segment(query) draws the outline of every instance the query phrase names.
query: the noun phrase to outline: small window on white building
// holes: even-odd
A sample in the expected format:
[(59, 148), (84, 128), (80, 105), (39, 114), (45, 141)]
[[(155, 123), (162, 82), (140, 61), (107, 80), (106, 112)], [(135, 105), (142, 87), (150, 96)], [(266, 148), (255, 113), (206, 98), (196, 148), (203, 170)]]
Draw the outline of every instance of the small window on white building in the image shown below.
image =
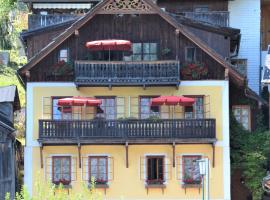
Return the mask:
[(59, 53), (59, 61), (61, 61), (68, 62), (68, 49), (61, 49)]
[(246, 105), (236, 105), (232, 107), (233, 113), (237, 121), (247, 130), (251, 130), (251, 123), (250, 110), (250, 106)]

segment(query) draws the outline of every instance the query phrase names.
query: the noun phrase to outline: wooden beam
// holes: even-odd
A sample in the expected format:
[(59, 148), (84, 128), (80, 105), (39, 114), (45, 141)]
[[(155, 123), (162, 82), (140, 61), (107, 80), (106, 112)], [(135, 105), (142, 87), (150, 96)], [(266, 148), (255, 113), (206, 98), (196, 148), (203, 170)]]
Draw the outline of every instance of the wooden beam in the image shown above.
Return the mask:
[(78, 150), (79, 164), (79, 168), (81, 168), (81, 146), (79, 142), (78, 146)]
[(41, 168), (45, 167), (44, 166), (43, 159), (43, 145), (41, 142), (40, 151), (40, 160)]
[(129, 168), (129, 164), (128, 151), (128, 142), (125, 143), (126, 155), (126, 168)]
[(176, 28), (175, 33), (176, 39), (175, 37), (176, 41), (175, 39), (176, 43), (175, 41), (176, 47), (176, 60), (180, 59), (179, 58), (179, 37), (180, 31), (181, 30), (177, 29)]
[(173, 168), (175, 168), (175, 163), (176, 165), (175, 158), (175, 143), (174, 141), (172, 146), (173, 148)]
[(216, 144), (212, 143), (212, 160), (213, 158), (212, 163), (212, 167), (215, 168), (215, 145)]
[(225, 80), (229, 80), (229, 69), (227, 68), (225, 68), (225, 72), (224, 76)]

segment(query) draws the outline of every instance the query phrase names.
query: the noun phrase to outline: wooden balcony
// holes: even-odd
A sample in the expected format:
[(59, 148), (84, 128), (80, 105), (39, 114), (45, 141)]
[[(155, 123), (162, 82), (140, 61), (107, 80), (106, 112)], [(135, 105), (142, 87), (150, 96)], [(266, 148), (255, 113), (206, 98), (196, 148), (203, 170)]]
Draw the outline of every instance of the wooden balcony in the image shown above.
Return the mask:
[(28, 28), (29, 30), (33, 30), (39, 28), (53, 25), (69, 21), (70, 20), (78, 18), (78, 16), (73, 14), (53, 14), (43, 15), (33, 14), (28, 16)]
[(224, 27), (228, 27), (229, 25), (229, 12), (227, 11), (209, 11), (207, 12), (183, 12), (179, 13), (179, 14), (191, 19), (200, 21)]
[(118, 86), (129, 85), (140, 86), (163, 85), (174, 85), (178, 86), (180, 81), (180, 66), (178, 61), (141, 61), (135, 62), (113, 61), (112, 62), (106, 61), (75, 61), (75, 83), (78, 87), (81, 86)]
[(39, 120), (39, 142), (46, 144), (74, 144), (78, 143), (83, 144), (122, 144), (126, 142), (133, 143), (149, 143), (153, 144), (158, 143), (164, 144), (173, 142), (180, 143), (212, 143), (216, 141), (216, 124), (215, 119), (157, 119), (153, 120), (147, 119), (143, 120), (139, 119), (128, 119), (126, 120)]

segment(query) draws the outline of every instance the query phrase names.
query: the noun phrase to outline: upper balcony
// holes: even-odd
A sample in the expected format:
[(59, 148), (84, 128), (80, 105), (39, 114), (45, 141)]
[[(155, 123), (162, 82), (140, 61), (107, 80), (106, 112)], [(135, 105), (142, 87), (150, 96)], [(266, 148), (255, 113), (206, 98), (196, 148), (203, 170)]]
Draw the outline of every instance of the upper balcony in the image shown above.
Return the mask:
[(180, 66), (179, 61), (166, 60), (168, 61), (140, 61), (136, 62), (116, 61), (75, 61), (75, 83), (78, 87), (83, 86), (110, 86), (132, 85), (136, 86), (141, 85), (141, 86), (162, 85), (173, 85), (178, 86), (180, 82)]
[(73, 14), (49, 14), (45, 15), (33, 14), (28, 16), (28, 28), (29, 30), (33, 30), (39, 28), (53, 25), (65, 22), (78, 18), (78, 16)]
[(227, 11), (209, 11), (205, 12), (185, 12), (177, 13), (191, 19), (208, 23), (215, 25), (221, 26), (224, 27), (228, 27), (229, 25), (229, 12)]

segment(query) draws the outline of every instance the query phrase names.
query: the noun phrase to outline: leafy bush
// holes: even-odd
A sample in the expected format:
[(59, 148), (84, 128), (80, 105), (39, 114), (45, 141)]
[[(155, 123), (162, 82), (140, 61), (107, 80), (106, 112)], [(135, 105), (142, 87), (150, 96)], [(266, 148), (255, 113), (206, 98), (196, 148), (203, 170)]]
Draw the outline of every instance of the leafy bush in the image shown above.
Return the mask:
[[(100, 200), (102, 199), (101, 194), (98, 193), (95, 189), (95, 181), (92, 177), (90, 187), (89, 189), (87, 185), (83, 185), (83, 190), (79, 192), (74, 193), (76, 192), (71, 191), (70, 194), (67, 191), (64, 187), (64, 186), (60, 184), (59, 187), (51, 183), (42, 183), (41, 181), (37, 181), (35, 185), (36, 192), (34, 196), (32, 198), (30, 195), (25, 186), (24, 185), (21, 191), (22, 192), (16, 193), (16, 195), (15, 200)], [(8, 192), (4, 200), (11, 200), (9, 195)]]
[(270, 152), (270, 132), (266, 132), (263, 126), (258, 127), (258, 130), (254, 132), (244, 130), (242, 126), (238, 124), (234, 117), (235, 116), (231, 116), (230, 130), (231, 138), (231, 156), (232, 170), (239, 168), (243, 171), (244, 180), (245, 184), (249, 189), (252, 193), (254, 200), (260, 200), (263, 193), (261, 185), (262, 179), (266, 176), (267, 172), (267, 159)]

